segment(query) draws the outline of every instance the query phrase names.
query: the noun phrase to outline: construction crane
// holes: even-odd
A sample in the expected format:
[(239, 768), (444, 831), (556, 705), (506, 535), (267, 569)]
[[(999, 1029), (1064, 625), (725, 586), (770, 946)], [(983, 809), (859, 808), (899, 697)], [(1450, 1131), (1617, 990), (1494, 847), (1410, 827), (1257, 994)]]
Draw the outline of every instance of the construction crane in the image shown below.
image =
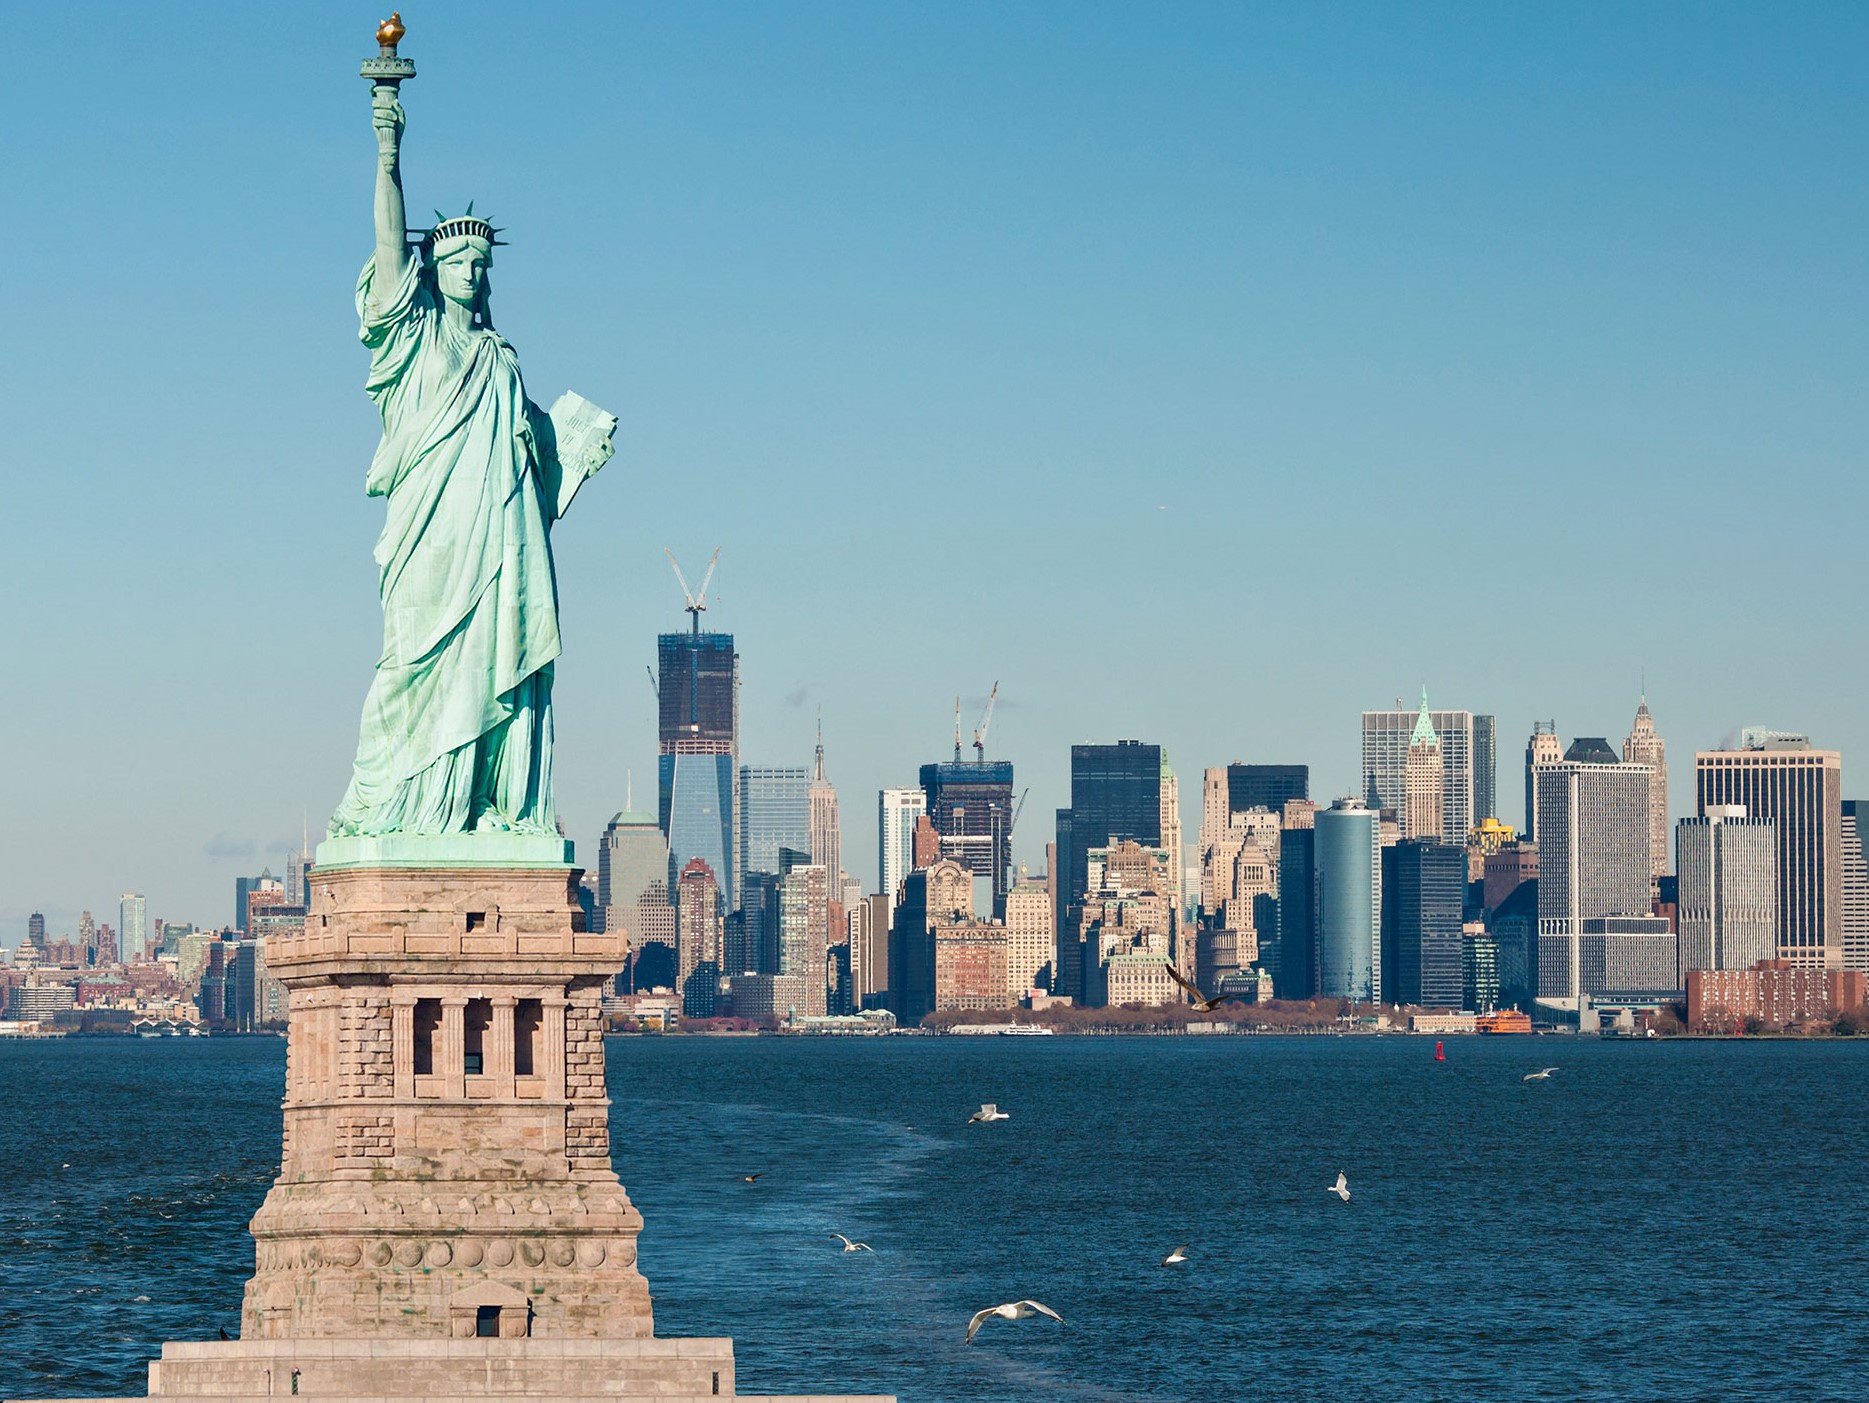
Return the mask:
[(976, 761), (984, 764), (985, 752), (985, 738), (990, 725), (996, 703), (998, 682), (996, 678), (984, 709), (981, 721), (974, 731), (972, 744), (976, 752)]
[(721, 550), (718, 546), (710, 558), (698, 592), (691, 590), (685, 577), (671, 550), (665, 547), (665, 552), (685, 597), (684, 609), (691, 614), (692, 634), (698, 637), (700, 616), (707, 608), (706, 599), (708, 587), (715, 570)]
[(1006, 831), (1009, 838), (1015, 829), (1029, 792), (1029, 785), (1021, 794), (1013, 809)]

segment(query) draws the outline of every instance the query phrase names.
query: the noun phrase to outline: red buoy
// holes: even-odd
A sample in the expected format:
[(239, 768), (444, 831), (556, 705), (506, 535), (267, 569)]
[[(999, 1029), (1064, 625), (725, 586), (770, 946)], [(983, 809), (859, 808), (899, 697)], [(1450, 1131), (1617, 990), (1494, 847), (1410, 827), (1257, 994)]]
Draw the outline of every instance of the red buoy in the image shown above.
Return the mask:
[(1434, 1056), (1434, 1060), (1438, 1062), (1444, 1062), (1446, 1059), (1442, 1042), (1437, 1040)]

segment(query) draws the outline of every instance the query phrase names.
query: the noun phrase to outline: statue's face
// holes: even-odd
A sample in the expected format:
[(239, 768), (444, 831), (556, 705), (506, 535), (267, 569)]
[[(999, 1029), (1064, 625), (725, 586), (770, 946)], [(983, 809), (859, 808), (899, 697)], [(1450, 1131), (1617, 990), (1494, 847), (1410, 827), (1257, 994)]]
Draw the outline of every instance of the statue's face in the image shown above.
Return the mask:
[(479, 239), (468, 239), (438, 258), (436, 264), (436, 280), (440, 292), (451, 301), (464, 306), (473, 306), (479, 302), (485, 287), (486, 273), (491, 261), (491, 251)]

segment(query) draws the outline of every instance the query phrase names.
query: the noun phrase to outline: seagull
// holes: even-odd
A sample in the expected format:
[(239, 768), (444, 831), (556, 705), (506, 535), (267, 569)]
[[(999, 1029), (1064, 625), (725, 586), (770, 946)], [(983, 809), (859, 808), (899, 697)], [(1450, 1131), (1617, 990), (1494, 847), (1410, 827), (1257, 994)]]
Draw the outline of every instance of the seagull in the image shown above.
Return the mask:
[(1522, 1081), (1546, 1080), (1550, 1078), (1552, 1074), (1561, 1068), (1554, 1067), (1546, 1067), (1534, 1072), (1526, 1074), (1522, 1077)]
[(868, 1251), (873, 1252), (873, 1248), (866, 1243), (854, 1241), (839, 1233), (829, 1234), (844, 1243), (842, 1250), (845, 1254), (862, 1251)]
[(1334, 1185), (1328, 1186), (1325, 1191), (1337, 1195), (1341, 1201), (1348, 1202), (1351, 1196), (1348, 1188), (1346, 1175), (1340, 1172)]
[(1189, 1244), (1175, 1246), (1162, 1262), (1163, 1267), (1184, 1263), (1188, 1260)]
[(751, 1174), (738, 1176), (740, 1182), (751, 1184), (755, 1182), (763, 1175), (763, 1171)]
[(970, 1343), (979, 1329), (989, 1318), (996, 1317), (1008, 1320), (1018, 1320), (1031, 1318), (1036, 1315), (1042, 1315), (1064, 1324), (1063, 1318), (1050, 1308), (1035, 1300), (1023, 1299), (980, 1310), (970, 1319), (966, 1334), (966, 1342)]
[(1009, 1119), (1009, 1113), (1001, 1111), (995, 1103), (983, 1103), (978, 1111), (969, 1116), (968, 1123), (982, 1123)]
[(1242, 1000), (1245, 995), (1237, 993), (1225, 993), (1209, 998), (1194, 984), (1188, 980), (1170, 963), (1164, 961), (1164, 967), (1175, 983), (1188, 993), (1193, 1000), (1198, 1012), (1209, 1013), (1228, 1001)]

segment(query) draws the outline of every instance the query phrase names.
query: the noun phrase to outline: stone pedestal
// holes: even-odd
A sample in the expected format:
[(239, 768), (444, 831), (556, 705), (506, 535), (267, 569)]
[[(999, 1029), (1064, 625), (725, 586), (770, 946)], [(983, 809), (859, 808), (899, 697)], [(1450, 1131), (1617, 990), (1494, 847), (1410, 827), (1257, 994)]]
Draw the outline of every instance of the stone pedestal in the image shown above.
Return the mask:
[(242, 1338), (637, 1338), (653, 1333), (648, 1289), (635, 1264), (640, 1221), (610, 1163), (599, 992), (625, 961), (624, 937), (585, 932), (572, 868), (357, 868), (315, 869), (304, 935), (271, 943), (267, 965), (290, 993), (282, 1171), (252, 1223), (257, 1268), (244, 1297)]

